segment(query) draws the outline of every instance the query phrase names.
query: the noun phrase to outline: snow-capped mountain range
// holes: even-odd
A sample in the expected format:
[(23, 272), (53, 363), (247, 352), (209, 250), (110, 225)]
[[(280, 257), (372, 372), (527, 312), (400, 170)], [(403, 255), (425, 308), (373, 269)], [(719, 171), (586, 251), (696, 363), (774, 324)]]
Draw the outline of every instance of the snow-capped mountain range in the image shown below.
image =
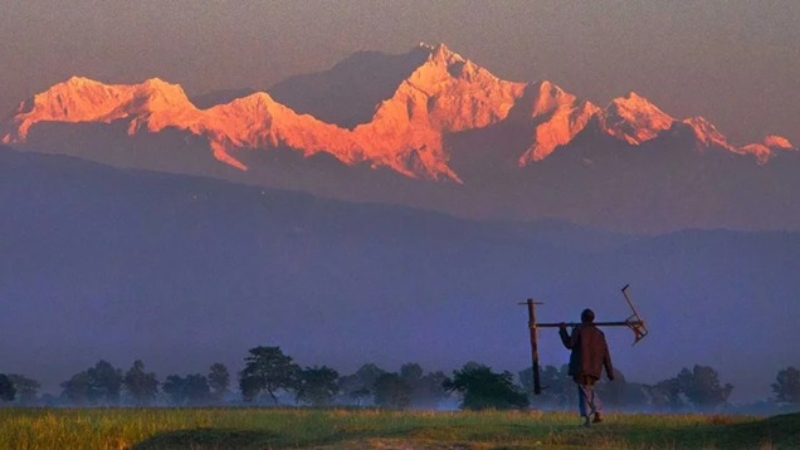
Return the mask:
[(310, 114), (302, 114), (277, 101), (268, 93), (258, 92), (204, 109), (195, 106), (180, 86), (155, 78), (133, 85), (110, 85), (78, 76), (55, 85), (22, 104), (11, 118), (3, 124), (2, 143), (23, 144), (33, 128), (42, 123), (109, 123), (119, 121), (126, 123), (127, 134), (158, 133), (170, 127), (205, 139), (215, 159), (241, 170), (247, 170), (249, 166), (236, 156), (244, 150), (267, 150), (278, 147), (290, 148), (306, 157), (323, 152), (331, 155), (346, 165), (365, 163), (374, 168), (385, 167), (407, 176), (464, 182), (449, 163), (451, 153), (444, 143), (444, 136), (469, 130), (481, 129), (505, 121), (513, 121), (530, 127), (526, 148), (518, 157), (518, 166), (535, 164), (551, 155), (558, 147), (570, 144), (579, 133), (591, 128), (631, 146), (638, 146), (666, 134), (684, 129), (692, 131), (699, 150), (715, 147), (739, 154), (753, 156), (757, 164), (766, 164), (778, 153), (797, 149), (785, 137), (769, 136), (759, 143), (735, 146), (708, 121), (701, 117), (675, 119), (634, 91), (601, 107), (568, 93), (549, 81), (525, 83), (505, 81), (441, 44), (434, 46), (422, 44), (405, 56), (421, 61), (387, 98), (374, 105), (374, 113), (369, 120), (351, 128), (322, 120)]
[(325, 71), (291, 77), (262, 92), (250, 90), (216, 92), (190, 99), (181, 87), (156, 78), (134, 85), (110, 85), (76, 76), (26, 100), (0, 126), (0, 141), (19, 150), (64, 154), (115, 166), (198, 175), (352, 201), (395, 204), (426, 208), (468, 218), (511, 220), (557, 219), (622, 231), (657, 232), (687, 228), (800, 229), (800, 211), (792, 207), (800, 193), (800, 151), (783, 136), (767, 136), (762, 142), (743, 145), (730, 142), (711, 122), (699, 116), (677, 120), (634, 91), (602, 107), (564, 91), (548, 80), (526, 83), (503, 80), (444, 46), (419, 45), (403, 55), (358, 52)]

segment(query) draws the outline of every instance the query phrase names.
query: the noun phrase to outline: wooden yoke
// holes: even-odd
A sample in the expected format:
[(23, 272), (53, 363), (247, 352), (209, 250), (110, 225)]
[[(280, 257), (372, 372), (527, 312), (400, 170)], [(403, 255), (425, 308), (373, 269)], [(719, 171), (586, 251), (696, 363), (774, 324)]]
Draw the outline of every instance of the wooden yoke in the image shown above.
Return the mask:
[[(544, 303), (536, 302), (532, 299), (528, 299), (525, 303), (519, 303), (528, 307), (528, 313), (532, 363), (534, 395), (540, 395), (542, 389), (540, 375), (540, 371), (538, 349), (538, 328), (554, 328), (563, 326), (574, 327), (581, 324), (576, 322), (560, 323), (536, 323), (535, 305), (540, 305)], [(645, 323), (634, 306), (627, 292), (629, 285), (626, 285), (622, 290), (623, 295), (632, 311), (631, 315), (623, 321), (611, 322), (594, 322), (595, 326), (607, 327), (622, 326), (630, 328), (634, 334), (634, 339), (633, 346), (650, 333), (649, 332)]]

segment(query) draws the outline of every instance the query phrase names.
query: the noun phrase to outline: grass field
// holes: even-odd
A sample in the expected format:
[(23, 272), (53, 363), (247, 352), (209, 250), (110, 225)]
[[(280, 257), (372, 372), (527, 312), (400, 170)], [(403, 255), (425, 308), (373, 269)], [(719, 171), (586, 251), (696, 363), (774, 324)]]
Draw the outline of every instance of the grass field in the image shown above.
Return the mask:
[(610, 414), (605, 422), (589, 429), (581, 428), (575, 414), (552, 412), (404, 412), (361, 410), (251, 409), (240, 408), (164, 409), (16, 409), (0, 409), (0, 449), (244, 449), (314, 448), (321, 449), (582, 449), (586, 448), (627, 449), (751, 449), (800, 448), (800, 414), (795, 414), (764, 418), (737, 416)]

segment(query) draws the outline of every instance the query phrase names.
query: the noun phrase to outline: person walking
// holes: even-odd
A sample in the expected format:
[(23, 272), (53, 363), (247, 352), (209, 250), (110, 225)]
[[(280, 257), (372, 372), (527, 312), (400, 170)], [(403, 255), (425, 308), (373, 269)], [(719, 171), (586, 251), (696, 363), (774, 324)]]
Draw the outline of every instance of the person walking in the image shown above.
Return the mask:
[(571, 351), (569, 367), (569, 374), (578, 387), (579, 403), (579, 411), (584, 420), (584, 426), (589, 427), (592, 422), (598, 423), (603, 420), (601, 415), (602, 403), (595, 389), (595, 384), (600, 378), (604, 367), (609, 380), (614, 380), (614, 373), (608, 346), (603, 332), (593, 324), (595, 315), (592, 310), (587, 308), (581, 313), (581, 323), (574, 327), (571, 334), (567, 333), (566, 324), (562, 323), (559, 326), (559, 334), (565, 347)]

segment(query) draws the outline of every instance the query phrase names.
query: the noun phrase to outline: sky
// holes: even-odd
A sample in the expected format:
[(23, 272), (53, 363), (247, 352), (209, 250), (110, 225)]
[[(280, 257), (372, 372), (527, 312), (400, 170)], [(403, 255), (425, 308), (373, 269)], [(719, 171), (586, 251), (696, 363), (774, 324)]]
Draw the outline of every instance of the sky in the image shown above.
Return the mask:
[(109, 83), (138, 82), (156, 76), (182, 85), (190, 96), (222, 89), (251, 87), (262, 90), (291, 75), (324, 70), (358, 50), (404, 53), (420, 42), (442, 43), (506, 80), (523, 81), (546, 79), (577, 95), (600, 105), (634, 90), (677, 118), (699, 115), (711, 120), (736, 146), (759, 140), (768, 134), (780, 134), (800, 143), (800, 26), (800, 3), (794, 0), (749, 2), (716, 0), (692, 1), (597, 0), (592, 2), (527, 0), (467, 1), (378, 0), (292, 1), (116, 0), (4, 0), (0, 18), (0, 111), (10, 112), (18, 102), (76, 74)]

